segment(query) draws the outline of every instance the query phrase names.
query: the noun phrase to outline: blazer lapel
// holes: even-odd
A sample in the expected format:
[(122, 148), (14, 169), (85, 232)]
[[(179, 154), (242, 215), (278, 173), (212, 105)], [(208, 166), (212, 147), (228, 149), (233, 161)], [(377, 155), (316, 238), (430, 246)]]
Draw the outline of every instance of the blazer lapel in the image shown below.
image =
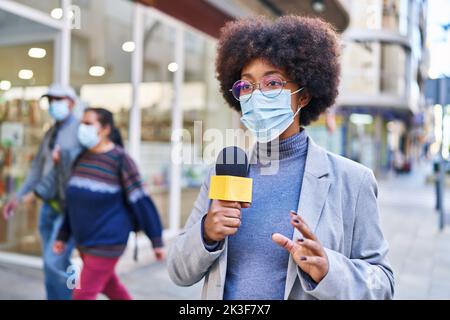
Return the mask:
[[(299, 202), (297, 213), (304, 219), (313, 232), (316, 232), (317, 227), (329, 189), (331, 183), (329, 177), (329, 167), (325, 150), (315, 144), (309, 136), (308, 139), (308, 149)], [(288, 298), (297, 277), (297, 265), (290, 255), (285, 290), (285, 299)], [(294, 229), (293, 240), (300, 238), (301, 236), (300, 232)]]

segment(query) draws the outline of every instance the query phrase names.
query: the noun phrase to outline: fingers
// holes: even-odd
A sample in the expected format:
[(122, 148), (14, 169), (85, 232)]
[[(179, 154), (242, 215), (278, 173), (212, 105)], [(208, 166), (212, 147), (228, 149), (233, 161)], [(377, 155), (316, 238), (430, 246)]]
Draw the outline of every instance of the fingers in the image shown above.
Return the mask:
[(245, 202), (241, 203), (241, 207), (244, 208), (248, 208), (252, 205), (250, 204), (252, 203)]
[(291, 253), (293, 253), (296, 251), (297, 247), (295, 243), (293, 241), (286, 237), (278, 233), (274, 233), (273, 235), (272, 233), (272, 239), (275, 243), (284, 248)]
[(298, 239), (297, 242), (298, 245), (302, 248), (308, 249), (309, 250), (314, 254), (318, 256), (323, 256), (324, 254), (324, 252), (322, 246), (316, 241), (308, 239)]
[(323, 256), (319, 255), (313, 255), (305, 250), (306, 247), (311, 250), (312, 248), (313, 254), (317, 252), (317, 253), (322, 252), (320, 245), (316, 242), (306, 239), (303, 241), (298, 240), (295, 242), (284, 236), (278, 233), (274, 233), (272, 236), (272, 240), (277, 244), (291, 253), (294, 259), (300, 266), (313, 265), (322, 266), (328, 262)]
[(2, 214), (5, 220), (7, 220), (9, 217), (8, 210), (8, 206), (6, 205), (3, 207)]
[(165, 253), (163, 249), (161, 248), (154, 248), (154, 250), (155, 256), (158, 261), (161, 261), (165, 259)]
[(214, 223), (220, 223), (221, 219), (225, 217), (228, 218), (242, 219), (241, 218), (241, 214), (240, 210), (232, 208), (219, 208), (211, 212), (215, 215), (214, 216), (213, 219)]
[(239, 209), (240, 211), (241, 207), (241, 203), (240, 202), (232, 201), (228, 201), (218, 200), (218, 204), (223, 207)]
[(312, 240), (317, 241), (317, 239), (313, 232), (310, 229), (306, 223), (300, 216), (295, 214), (291, 211), (291, 224), (298, 230), (299, 230), (304, 237)]
[(55, 245), (54, 243), (53, 249), (54, 253), (59, 255), (60, 254), (64, 251), (65, 247), (65, 245), (57, 243)]
[(232, 218), (241, 219), (241, 211), (237, 209), (231, 208), (225, 208), (221, 211), (223, 212), (223, 216), (228, 218)]
[(222, 217), (221, 220), (222, 225), (226, 227), (237, 228), (239, 228), (241, 225), (241, 219), (237, 218)]
[(294, 258), (299, 265), (299, 266), (303, 268), (307, 266), (312, 266), (320, 268), (323, 268), (327, 266), (327, 261), (325, 258), (317, 256), (299, 256), (295, 257), (294, 255)]
[(3, 209), (3, 213), (2, 211), (4, 219), (7, 220), (13, 215), (13, 212), (12, 205), (8, 204), (7, 203)]
[(235, 227), (232, 227), (222, 226), (219, 231), (219, 232), (223, 237), (230, 236), (236, 234), (239, 229)]
[(222, 241), (226, 236), (233, 235), (237, 232), (241, 224), (241, 204), (238, 202), (217, 200), (213, 200), (209, 211), (204, 221), (204, 236), (207, 241)]

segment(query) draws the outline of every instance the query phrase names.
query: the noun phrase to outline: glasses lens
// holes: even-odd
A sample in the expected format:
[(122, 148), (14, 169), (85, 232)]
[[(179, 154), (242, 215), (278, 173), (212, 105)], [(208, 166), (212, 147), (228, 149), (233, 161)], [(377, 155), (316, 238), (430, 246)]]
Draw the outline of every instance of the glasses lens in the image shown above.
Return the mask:
[(274, 97), (278, 96), (281, 92), (284, 86), (284, 82), (281, 78), (274, 76), (268, 76), (261, 79), (261, 90), (264, 96), (269, 97)]
[(232, 88), (232, 93), (233, 95), (236, 99), (241, 101), (243, 99), (248, 98), (251, 94), (253, 90), (253, 87), (251, 83), (247, 81), (243, 80), (237, 80), (239, 81), (235, 82)]

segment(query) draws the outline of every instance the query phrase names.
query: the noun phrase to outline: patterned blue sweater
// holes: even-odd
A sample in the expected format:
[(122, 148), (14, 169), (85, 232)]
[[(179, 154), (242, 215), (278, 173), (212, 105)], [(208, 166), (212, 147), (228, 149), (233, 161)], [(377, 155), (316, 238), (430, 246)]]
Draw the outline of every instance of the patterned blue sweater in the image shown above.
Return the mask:
[(97, 248), (102, 248), (101, 255), (105, 255), (109, 246), (112, 256), (121, 254), (127, 242), (129, 233), (137, 229), (143, 230), (152, 242), (153, 247), (162, 247), (162, 226), (158, 212), (153, 202), (144, 190), (144, 186), (135, 163), (120, 147), (117, 146), (109, 152), (98, 154), (86, 151), (77, 159), (71, 176), (69, 180), (66, 195), (65, 219), (58, 236), (59, 240), (66, 241), (72, 234), (78, 247), (85, 251), (95, 252)]

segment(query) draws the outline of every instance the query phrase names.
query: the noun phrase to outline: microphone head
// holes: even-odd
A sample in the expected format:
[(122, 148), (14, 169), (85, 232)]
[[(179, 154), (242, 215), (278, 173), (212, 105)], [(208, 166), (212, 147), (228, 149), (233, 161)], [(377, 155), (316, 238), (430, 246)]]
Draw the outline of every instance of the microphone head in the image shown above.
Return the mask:
[(226, 147), (219, 153), (216, 164), (216, 175), (225, 175), (232, 176), (247, 177), (248, 173), (248, 160), (245, 151), (238, 147), (234, 146), (230, 147)]

